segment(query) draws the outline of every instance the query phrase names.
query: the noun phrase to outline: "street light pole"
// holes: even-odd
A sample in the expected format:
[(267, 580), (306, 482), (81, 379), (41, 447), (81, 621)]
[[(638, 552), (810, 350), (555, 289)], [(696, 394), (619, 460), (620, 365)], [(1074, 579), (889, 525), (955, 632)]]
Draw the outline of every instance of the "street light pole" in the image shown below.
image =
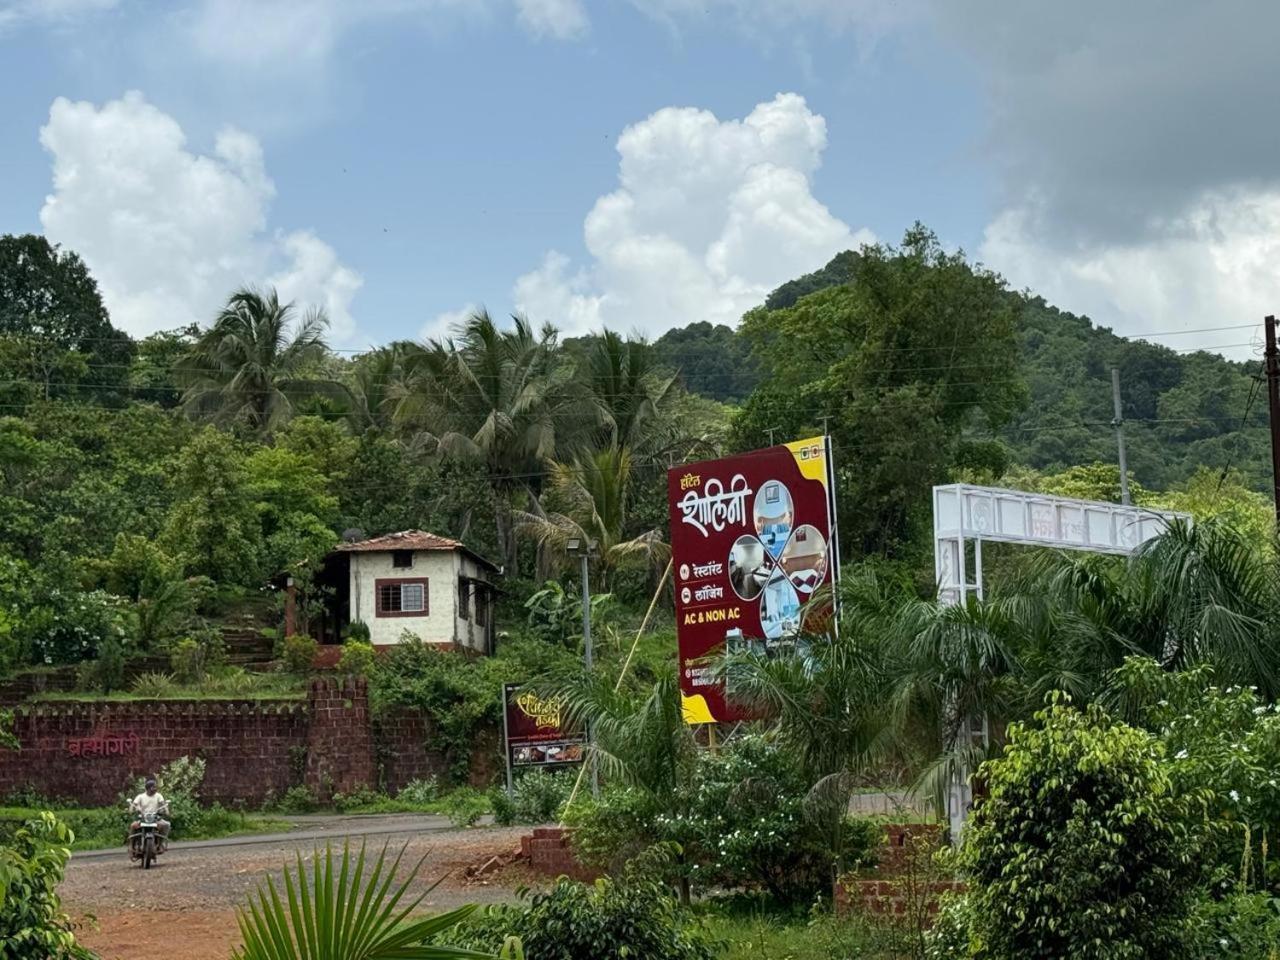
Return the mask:
[[(587, 674), (590, 675), (593, 669), (593, 651), (591, 629), (589, 574), (589, 561), (595, 545), (592, 541), (584, 541), (577, 538), (569, 538), (567, 545), (569, 553), (577, 553), (580, 559), (582, 594), (582, 607), (584, 650), (584, 663)], [(590, 757), (592, 789), (593, 797), (599, 797), (599, 785), (598, 768), (594, 749)], [(592, 725), (588, 722), (587, 731), (588, 744), (593, 745), (593, 734)]]

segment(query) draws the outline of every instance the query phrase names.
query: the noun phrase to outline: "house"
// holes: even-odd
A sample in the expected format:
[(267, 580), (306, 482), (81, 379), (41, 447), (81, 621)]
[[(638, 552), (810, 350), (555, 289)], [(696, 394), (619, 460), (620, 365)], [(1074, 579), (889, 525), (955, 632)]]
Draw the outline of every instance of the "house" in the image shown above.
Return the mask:
[(406, 630), (426, 642), (484, 654), (493, 653), (493, 607), (499, 568), (458, 541), (419, 530), (410, 530), (340, 543), (326, 559), (317, 581), (326, 595), (312, 629), (322, 643), (338, 644), (350, 623), (361, 621), (369, 628), (371, 642), (378, 647), (398, 644)]

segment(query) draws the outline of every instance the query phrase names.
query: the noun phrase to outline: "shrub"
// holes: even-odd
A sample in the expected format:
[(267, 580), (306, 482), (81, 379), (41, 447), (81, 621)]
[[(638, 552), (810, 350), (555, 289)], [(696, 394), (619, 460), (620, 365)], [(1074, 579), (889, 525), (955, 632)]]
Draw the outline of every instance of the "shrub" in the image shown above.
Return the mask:
[(70, 919), (62, 910), (56, 888), (62, 879), (73, 837), (71, 831), (47, 811), (17, 831), (11, 843), (0, 846), (0, 901), (4, 908), (0, 913), (0, 944), (4, 944), (4, 956), (25, 960), (93, 960), (93, 954), (77, 944)]
[(176, 690), (174, 677), (168, 674), (157, 672), (146, 672), (135, 678), (132, 684), (132, 691), (139, 696), (160, 699), (172, 696)]
[(396, 798), (410, 804), (428, 804), (439, 798), (439, 787), (437, 779), (433, 776), (425, 779), (414, 779), (405, 784), (397, 794)]
[(504, 826), (516, 824), (541, 824), (551, 822), (558, 818), (560, 811), (570, 794), (577, 776), (576, 772), (552, 772), (535, 768), (515, 778), (513, 792), (510, 796), (503, 788), (495, 788), (491, 793), (495, 822)]
[(386, 799), (384, 795), (368, 787), (360, 786), (348, 794), (335, 793), (332, 800), (334, 807), (341, 812), (346, 812), (375, 804)]
[(1004, 756), (981, 767), (989, 795), (977, 807), (966, 833), (960, 860), (971, 883), (972, 939), (984, 959), (1005, 960), (1035, 956), (1071, 957), (1088, 960), (1183, 956), (1188, 950), (1188, 924), (1201, 871), (1197, 838), (1189, 826), (1204, 796), (1198, 793), (1176, 795), (1158, 743), (1151, 734), (1112, 720), (1098, 705), (1078, 711), (1059, 693), (1031, 724), (1012, 725)]
[(300, 674), (310, 672), (317, 649), (317, 643), (312, 637), (301, 634), (294, 634), (284, 638), (281, 644), (279, 654), (287, 671)]
[(170, 654), (170, 667), (176, 679), (182, 684), (196, 684), (205, 680), (211, 670), (221, 665), (225, 660), (225, 650), (220, 633), (212, 630), (207, 636), (199, 637), (190, 636), (182, 638), (175, 643)]
[(710, 960), (715, 954), (712, 943), (699, 923), (680, 908), (658, 876), (666, 872), (670, 851), (660, 847), (629, 866), (620, 879), (603, 879), (588, 885), (561, 878), (548, 892), (533, 895), (526, 906), (497, 905), (470, 919), (450, 937), (457, 945), (495, 953), (510, 934), (520, 938), (528, 960), (635, 960)]
[(297, 814), (314, 812), (319, 805), (318, 799), (310, 789), (301, 785), (289, 788), (273, 805), (274, 809), (284, 813), (293, 813)]
[(467, 827), (475, 825), (483, 814), (488, 811), (489, 805), (484, 796), (473, 788), (460, 786), (444, 798), (444, 812), (456, 826)]
[(116, 637), (108, 637), (99, 642), (96, 659), (84, 661), (77, 666), (77, 686), (82, 690), (100, 692), (106, 695), (122, 687), (124, 682), (126, 658), (124, 645)]
[(364, 621), (356, 620), (348, 624), (346, 631), (346, 642), (353, 643), (371, 644), (371, 632), (369, 626)]
[[(196, 833), (202, 828), (203, 811), (199, 797), (205, 774), (206, 764), (204, 758), (178, 757), (156, 773), (157, 790), (169, 804), (170, 820), (174, 832)], [(145, 776), (134, 781), (133, 789), (124, 799), (126, 803), (145, 790)]]
[(370, 643), (349, 640), (344, 644), (339, 662), (339, 668), (341, 672), (359, 676), (367, 676), (372, 673), (376, 660), (376, 655), (373, 647)]

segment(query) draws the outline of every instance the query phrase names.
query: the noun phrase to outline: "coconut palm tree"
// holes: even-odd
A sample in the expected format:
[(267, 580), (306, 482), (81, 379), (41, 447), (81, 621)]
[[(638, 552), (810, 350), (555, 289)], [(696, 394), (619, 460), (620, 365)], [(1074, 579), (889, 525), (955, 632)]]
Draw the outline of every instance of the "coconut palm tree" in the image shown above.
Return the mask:
[(398, 397), (397, 391), (404, 380), (403, 360), (405, 353), (412, 345), (405, 342), (394, 342), (383, 347), (372, 350), (357, 357), (351, 365), (346, 387), (350, 396), (349, 421), (353, 432), (360, 434), (372, 431), (385, 432), (392, 428)]
[(304, 398), (320, 396), (344, 398), (345, 393), (336, 382), (313, 375), (329, 352), (324, 336), (329, 322), (321, 310), (311, 310), (296, 319), (293, 303), (281, 303), (274, 288), (266, 292), (245, 288), (234, 292), (210, 328), (175, 366), (175, 376), (185, 389), (181, 405), (190, 414), (225, 422), (243, 420), (257, 433), (268, 433), (291, 416), (297, 403)]
[(485, 466), (494, 499), (498, 542), (509, 573), (517, 573), (517, 553), (513, 527), (513, 499), (522, 492), (539, 487), (544, 463), (560, 454), (571, 424), (599, 423), (598, 415), (584, 408), (581, 394), (572, 388), (572, 370), (557, 347), (557, 332), (549, 326), (536, 333), (528, 320), (515, 315), (511, 329), (500, 329), (487, 312), (477, 312), (461, 327), (457, 338), (406, 347), (402, 362), (404, 379), (396, 391), (396, 418), (403, 428), (434, 446), (443, 455), (477, 460)]
[(625, 339), (615, 332), (606, 330), (593, 338), (579, 378), (588, 395), (599, 410), (603, 423), (596, 445), (643, 450), (650, 456), (663, 452), (663, 431), (656, 429), (660, 411), (673, 395), (676, 376), (659, 372), (652, 346), (640, 338)]
[(661, 531), (654, 529), (624, 540), (632, 462), (630, 452), (624, 448), (611, 447), (597, 452), (579, 454), (568, 464), (550, 464), (550, 488), (544, 498), (563, 508), (557, 512), (540, 512), (541, 503), (535, 501), (532, 510), (518, 513), (516, 532), (536, 542), (544, 569), (563, 567), (568, 561), (567, 542), (572, 539), (596, 543), (595, 560), (601, 589), (607, 590), (614, 571), (626, 563), (643, 564), (655, 573), (660, 573), (670, 556), (670, 548), (663, 539)]

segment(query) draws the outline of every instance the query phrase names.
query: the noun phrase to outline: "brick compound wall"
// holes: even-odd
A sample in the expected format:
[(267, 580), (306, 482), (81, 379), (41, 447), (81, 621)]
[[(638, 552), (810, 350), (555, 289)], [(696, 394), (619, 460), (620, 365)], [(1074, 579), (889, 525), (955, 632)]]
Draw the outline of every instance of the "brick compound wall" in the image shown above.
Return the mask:
[(940, 874), (933, 864), (933, 856), (943, 841), (942, 828), (936, 825), (918, 824), (885, 824), (884, 841), (876, 866), (841, 878), (835, 884), (834, 901), (837, 914), (857, 913), (929, 926), (937, 912), (942, 894), (964, 892), (965, 884)]
[[(181, 755), (206, 759), (205, 800), (255, 805), (296, 785), (305, 785), (324, 801), (336, 792), (379, 786), (380, 771), (386, 787), (394, 791), (413, 778), (440, 773), (445, 761), (430, 747), (430, 724), (413, 712), (400, 712), (385, 729), (388, 740), (375, 748), (375, 723), (370, 714), (367, 687), (364, 679), (314, 679), (305, 700), (243, 701), (153, 701), (42, 703), (17, 707), (14, 726), (21, 750), (0, 749), (0, 796), (28, 786), (40, 794), (95, 805), (113, 804), (136, 776), (153, 772)], [(492, 764), (479, 763), (476, 769), (487, 772)]]

